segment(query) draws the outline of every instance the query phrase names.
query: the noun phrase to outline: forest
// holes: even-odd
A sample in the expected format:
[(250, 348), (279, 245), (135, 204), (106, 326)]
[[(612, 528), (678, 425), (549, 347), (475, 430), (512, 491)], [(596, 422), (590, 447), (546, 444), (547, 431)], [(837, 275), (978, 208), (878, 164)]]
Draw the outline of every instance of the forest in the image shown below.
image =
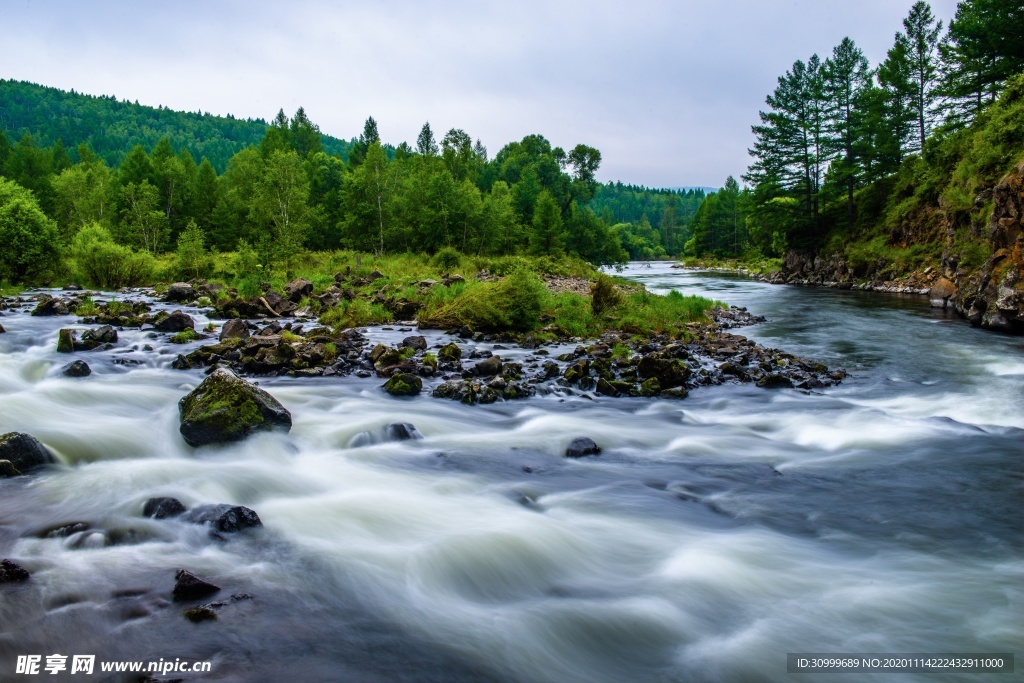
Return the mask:
[(694, 256), (741, 257), (782, 256), (788, 249), (839, 252), (855, 259), (904, 259), (903, 267), (918, 265), (923, 257), (938, 258), (945, 236), (936, 219), (940, 202), (945, 213), (963, 213), (962, 252), (973, 253), (983, 249), (980, 236), (968, 226), (984, 219), (975, 204), (978, 188), (991, 187), (1024, 152), (1024, 109), (1021, 74), (1024, 69), (1024, 6), (1014, 0), (964, 0), (958, 4), (955, 17), (944, 27), (924, 0), (914, 3), (883, 62), (873, 68), (853, 39), (846, 37), (823, 59), (817, 54), (796, 61), (779, 79), (752, 129), (755, 139), (743, 190), (732, 179), (698, 208), (684, 252)]

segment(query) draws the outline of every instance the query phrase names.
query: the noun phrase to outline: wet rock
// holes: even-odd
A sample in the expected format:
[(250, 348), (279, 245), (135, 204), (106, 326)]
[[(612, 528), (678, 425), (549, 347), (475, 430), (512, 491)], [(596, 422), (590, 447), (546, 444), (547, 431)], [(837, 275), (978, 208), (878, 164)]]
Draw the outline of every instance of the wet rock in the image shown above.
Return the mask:
[(661, 398), (672, 399), (679, 399), (677, 400), (685, 399), (688, 395), (688, 391), (685, 387), (677, 386), (661, 391), (659, 395)]
[(165, 296), (165, 300), (171, 302), (183, 302), (195, 299), (197, 295), (196, 291), (191, 284), (183, 282), (177, 282), (170, 285)]
[(475, 365), (470, 371), (474, 375), (482, 377), (494, 376), (500, 374), (502, 370), (502, 364), (500, 356), (493, 356)]
[(0, 436), (0, 460), (10, 461), (11, 465), (19, 471), (24, 473), (33, 469), (58, 462), (56, 456), (40, 442), (30, 435), (17, 432), (10, 432)]
[(297, 278), (284, 286), (284, 293), (288, 300), (297, 304), (303, 297), (307, 297), (312, 294), (314, 287), (313, 283), (303, 278)]
[(400, 373), (390, 377), (383, 387), (387, 393), (396, 396), (411, 396), (419, 394), (422, 390), (422, 381), (418, 376), (407, 373)]
[(179, 401), (179, 410), (181, 421), (180, 431), (188, 444), (195, 446), (241, 440), (255, 432), (279, 428), (289, 431), (292, 423), (290, 413), (269, 393), (240, 378), (226, 368), (217, 368), (193, 391)]
[(417, 430), (415, 426), (409, 423), (393, 423), (385, 426), (385, 434), (388, 439), (394, 441), (414, 440), (423, 438), (422, 434)]
[(190, 329), (194, 330), (194, 322), (192, 318), (178, 309), (164, 318), (159, 320), (154, 324), (154, 328), (158, 331), (162, 332), (175, 333)]
[(679, 386), (685, 383), (690, 374), (690, 369), (673, 358), (664, 358), (653, 355), (647, 355), (642, 358), (637, 366), (638, 376), (644, 379), (656, 378), (663, 389)]
[(76, 340), (75, 331), (69, 328), (63, 328), (58, 331), (57, 352), (60, 353), (73, 353)]
[(412, 348), (418, 351), (424, 351), (427, 347), (427, 343), (425, 337), (421, 336), (410, 336), (405, 338), (404, 338), (401, 345), (407, 348)]
[(220, 591), (220, 587), (201, 579), (194, 574), (184, 569), (179, 569), (176, 573), (175, 577), (176, 581), (173, 591), (173, 601), (178, 602), (196, 600), (212, 595)]
[(931, 288), (929, 294), (930, 306), (937, 308), (946, 308), (949, 303), (949, 299), (957, 293), (957, 287), (953, 282), (944, 277), (940, 277), (936, 283)]
[(62, 286), (63, 291), (82, 291), (82, 286), (77, 284), (70, 284)]
[(15, 467), (9, 460), (3, 459), (5, 460), (0, 460), (0, 477), (8, 477), (21, 476), (22, 472)]
[(143, 516), (158, 519), (163, 519), (178, 516), (186, 512), (186, 507), (178, 499), (171, 497), (155, 497), (147, 500), (144, 505), (143, 510)]
[(5, 559), (0, 562), (0, 584), (11, 583), (18, 583), (26, 581), (30, 579), (30, 573), (22, 567), (9, 559)]
[(572, 458), (578, 458), (593, 455), (601, 454), (601, 449), (590, 437), (577, 437), (570, 443), (565, 452), (565, 457)]
[(6, 333), (6, 332), (5, 328), (1, 325), (0, 326), (0, 334), (2, 334)]
[(118, 335), (115, 329), (108, 324), (98, 328), (86, 331), (82, 336), (82, 341), (87, 344), (94, 345), (93, 348), (100, 345), (116, 343), (118, 340)]
[(89, 376), (92, 371), (88, 364), (82, 360), (75, 360), (62, 368), (62, 373), (67, 376), (72, 377), (82, 377)]
[(247, 339), (251, 336), (247, 325), (243, 320), (237, 319), (227, 320), (222, 329), (219, 338), (222, 341), (226, 339)]
[(182, 521), (195, 524), (208, 524), (216, 531), (227, 533), (235, 533), (244, 529), (262, 527), (262, 523), (257, 513), (252, 509), (242, 506), (234, 506), (227, 504), (200, 505), (183, 514)]
[(32, 312), (31, 316), (58, 316), (69, 315), (68, 302), (63, 299), (48, 297), (40, 301)]
[(793, 388), (793, 383), (791, 378), (781, 373), (771, 373), (767, 374), (756, 382), (756, 386), (763, 388)]
[(91, 528), (89, 523), (78, 521), (63, 524), (45, 529), (36, 535), (40, 538), (67, 538), (77, 533), (87, 531)]
[(217, 620), (217, 614), (212, 609), (205, 607), (196, 608), (187, 610), (182, 615), (191, 622), (196, 623), (207, 621)]

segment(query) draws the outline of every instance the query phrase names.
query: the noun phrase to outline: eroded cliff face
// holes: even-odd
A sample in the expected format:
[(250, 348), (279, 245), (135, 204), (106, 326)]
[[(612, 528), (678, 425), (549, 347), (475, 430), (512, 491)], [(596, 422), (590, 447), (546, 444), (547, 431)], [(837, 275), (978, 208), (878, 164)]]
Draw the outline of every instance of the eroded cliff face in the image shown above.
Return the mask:
[(933, 287), (931, 295), (933, 305), (949, 305), (975, 325), (990, 329), (1017, 334), (1024, 333), (1024, 242), (1024, 161), (1005, 175), (992, 190), (993, 212), (988, 225), (988, 236), (993, 254), (977, 272), (963, 273), (947, 248), (947, 253), (944, 257), (944, 277)]
[(906, 273), (894, 273), (892, 265), (883, 261), (852, 267), (841, 253), (819, 254), (791, 251), (784, 256), (782, 271), (768, 276), (771, 282), (929, 295), (932, 306), (953, 309), (976, 326), (1009, 333), (1024, 334), (1024, 162), (1021, 162), (994, 186), (983, 191), (977, 199), (979, 208), (991, 198), (994, 209), (984, 234), (977, 236), (990, 242), (991, 255), (979, 269), (965, 267), (954, 248), (954, 237), (957, 226), (952, 216), (944, 217), (946, 240), (941, 267)]

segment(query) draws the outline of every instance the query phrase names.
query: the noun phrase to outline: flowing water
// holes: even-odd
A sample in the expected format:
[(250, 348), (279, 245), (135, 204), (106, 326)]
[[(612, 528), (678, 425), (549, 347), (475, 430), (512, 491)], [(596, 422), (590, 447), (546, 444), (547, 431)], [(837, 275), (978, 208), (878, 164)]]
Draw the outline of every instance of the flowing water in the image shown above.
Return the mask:
[[(769, 322), (736, 331), (762, 343), (849, 370), (845, 383), (820, 393), (727, 386), (697, 389), (684, 401), (547, 396), (475, 407), (429, 398), (395, 399), (381, 391), (377, 378), (260, 379), (293, 414), (293, 431), (259, 435), (234, 445), (191, 449), (178, 434), (177, 400), (202, 380), (202, 373), (168, 368), (179, 348), (145, 331), (124, 331), (115, 350), (80, 354), (95, 370), (89, 378), (70, 379), (59, 373), (68, 356), (54, 353), (58, 329), (70, 319), (7, 315), (0, 341), (0, 431), (30, 432), (58, 453), (64, 465), (37, 476), (0, 480), (0, 557), (12, 558), (32, 572), (31, 582), (0, 587), (0, 680), (13, 680), (17, 654), (96, 654), (98, 660), (210, 660), (213, 672), (186, 681), (784, 681), (787, 652), (1021, 652), (1024, 648), (1024, 498), (1024, 341), (982, 332), (930, 309), (921, 297), (778, 287), (743, 278), (635, 265), (625, 272), (657, 292), (674, 288), (746, 306)], [(226, 502), (255, 508), (265, 528), (215, 541), (203, 527), (141, 517), (142, 503), (152, 496), (175, 496), (188, 505)], [(221, 608), (218, 621), (192, 624), (169, 601), (177, 568), (187, 568), (230, 592), (254, 595)], [(601, 456), (571, 461), (560, 456), (571, 439), (586, 434), (604, 447)], [(121, 541), (107, 546), (99, 533), (41, 539), (40, 531), (80, 521)], [(380, 438), (384, 425), (410, 421), (425, 438), (397, 443)], [(828, 680), (922, 680), (919, 674), (838, 675)], [(409, 333), (371, 328), (370, 339), (394, 341)], [(928, 680), (966, 680), (966, 674), (930, 674)], [(977, 680), (1006, 680), (1008, 676), (978, 673)], [(449, 338), (432, 331), (431, 346)]]

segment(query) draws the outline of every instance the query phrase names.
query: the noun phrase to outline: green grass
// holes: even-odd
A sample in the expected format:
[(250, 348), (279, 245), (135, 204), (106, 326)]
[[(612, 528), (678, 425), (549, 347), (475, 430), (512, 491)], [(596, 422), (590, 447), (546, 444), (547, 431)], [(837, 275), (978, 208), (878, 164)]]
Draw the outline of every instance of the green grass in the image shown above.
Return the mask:
[(101, 312), (99, 308), (91, 297), (85, 297), (78, 305), (75, 309), (75, 315), (80, 317), (91, 316), (96, 316)]

